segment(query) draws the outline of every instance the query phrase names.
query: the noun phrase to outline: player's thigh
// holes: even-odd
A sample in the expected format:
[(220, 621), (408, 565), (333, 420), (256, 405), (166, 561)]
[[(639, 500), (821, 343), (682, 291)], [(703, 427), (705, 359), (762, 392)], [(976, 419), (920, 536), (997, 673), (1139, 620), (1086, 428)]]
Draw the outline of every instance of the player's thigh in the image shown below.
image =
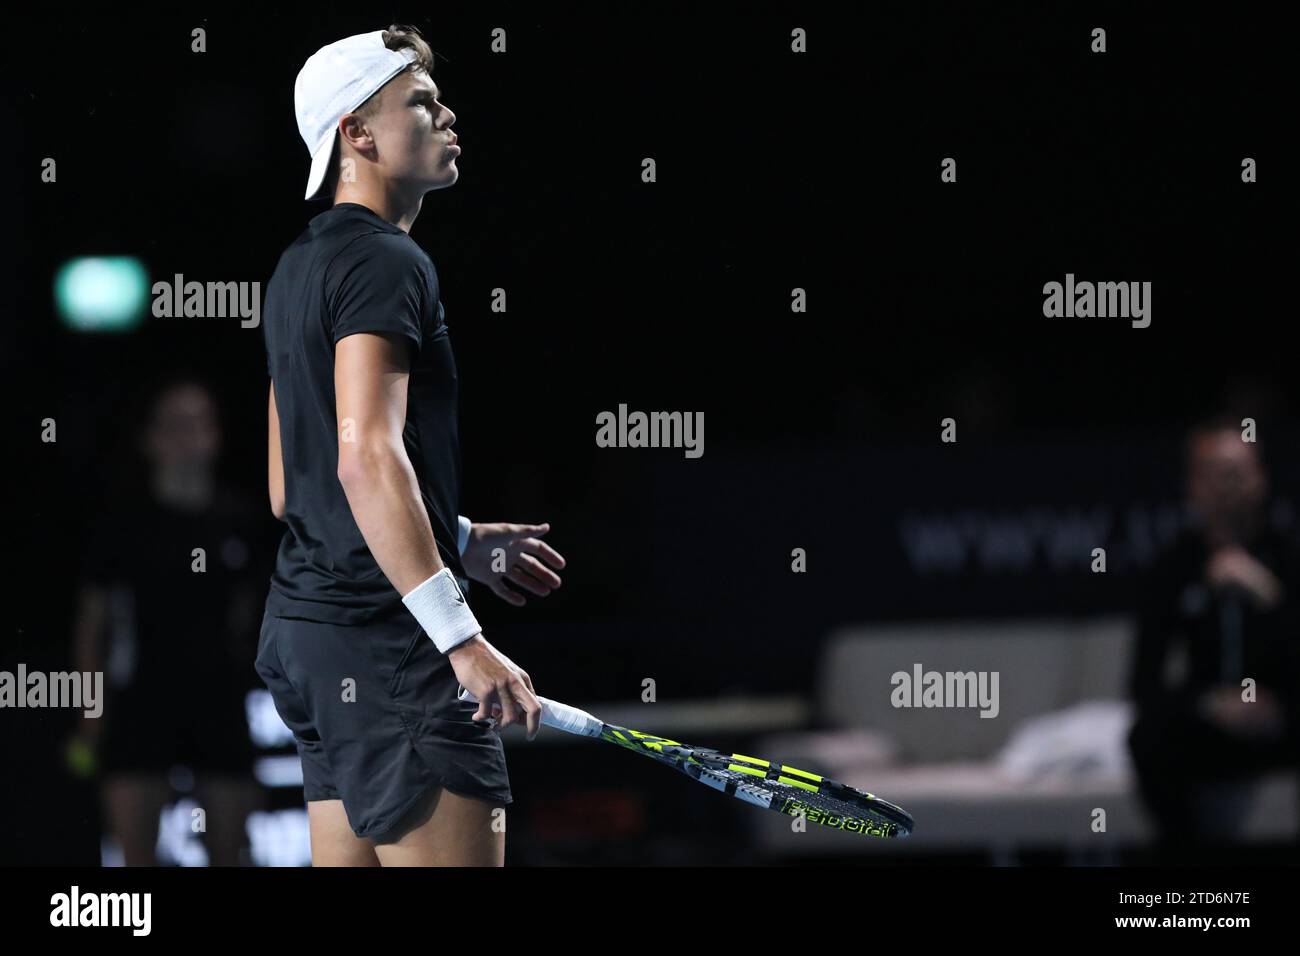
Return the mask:
[(309, 831), (313, 866), (379, 866), (380, 862), (375, 853), (374, 844), (368, 839), (357, 837), (350, 827), (341, 799), (308, 801)]
[(440, 787), (430, 791), (425, 800), (399, 830), (376, 842), (375, 850), (383, 866), (503, 866), (505, 855), (505, 806), (499, 802), (463, 796)]

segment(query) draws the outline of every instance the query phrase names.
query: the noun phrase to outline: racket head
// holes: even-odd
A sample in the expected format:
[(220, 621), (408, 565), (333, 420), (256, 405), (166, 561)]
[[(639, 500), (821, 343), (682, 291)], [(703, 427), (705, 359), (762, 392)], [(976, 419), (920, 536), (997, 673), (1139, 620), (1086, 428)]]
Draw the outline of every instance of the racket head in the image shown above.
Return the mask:
[(744, 802), (791, 816), (802, 816), (809, 823), (856, 834), (888, 838), (907, 837), (914, 828), (914, 819), (903, 808), (874, 795), (826, 777), (764, 759), (699, 747), (605, 723), (601, 738), (675, 768), (701, 783)]

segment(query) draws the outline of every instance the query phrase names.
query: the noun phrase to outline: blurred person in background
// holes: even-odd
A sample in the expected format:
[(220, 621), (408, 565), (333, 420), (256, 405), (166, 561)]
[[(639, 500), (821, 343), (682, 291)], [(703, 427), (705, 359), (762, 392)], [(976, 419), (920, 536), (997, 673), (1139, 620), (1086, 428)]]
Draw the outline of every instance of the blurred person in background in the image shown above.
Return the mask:
[[(1185, 491), (1192, 518), (1190, 526), (1158, 557), (1142, 590), (1137, 652), (1130, 685), (1138, 713), (1129, 740), (1142, 797), (1156, 824), (1163, 849), (1231, 837), (1235, 821), (1231, 808), (1207, 801), (1208, 785), (1229, 781), (1248, 782), (1274, 769), (1300, 769), (1300, 665), (1298, 621), (1300, 612), (1300, 554), (1292, 537), (1270, 525), (1269, 478), (1256, 443), (1244, 440), (1240, 416), (1218, 416), (1190, 429), (1185, 444)], [(1248, 700), (1243, 680), (1253, 679), (1255, 700)]]
[(146, 467), (138, 486), (108, 500), (96, 523), (83, 561), (74, 628), (74, 663), (80, 671), (105, 671), (105, 706), (100, 719), (83, 719), (75, 745), (84, 765), (98, 764), (105, 827), (121, 848), (126, 866), (154, 865), (161, 809), (173, 798), (172, 770), (187, 767), (196, 777), (195, 798), (206, 815), (203, 840), (213, 866), (245, 863), (245, 821), (260, 799), (252, 775), (253, 751), (243, 704), (252, 679), (259, 606), (265, 595), (264, 579), (252, 562), (259, 545), (254, 510), (215, 475), (222, 439), (215, 397), (201, 381), (182, 373), (150, 392), (143, 423), (132, 437)]

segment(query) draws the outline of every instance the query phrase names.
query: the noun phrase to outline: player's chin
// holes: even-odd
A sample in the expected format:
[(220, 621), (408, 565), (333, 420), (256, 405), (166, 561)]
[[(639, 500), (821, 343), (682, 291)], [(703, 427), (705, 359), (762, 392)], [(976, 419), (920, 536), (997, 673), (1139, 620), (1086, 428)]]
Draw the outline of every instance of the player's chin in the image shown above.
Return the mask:
[(459, 171), (453, 162), (444, 165), (429, 178), (426, 191), (431, 191), (446, 188), (454, 184), (458, 179)]

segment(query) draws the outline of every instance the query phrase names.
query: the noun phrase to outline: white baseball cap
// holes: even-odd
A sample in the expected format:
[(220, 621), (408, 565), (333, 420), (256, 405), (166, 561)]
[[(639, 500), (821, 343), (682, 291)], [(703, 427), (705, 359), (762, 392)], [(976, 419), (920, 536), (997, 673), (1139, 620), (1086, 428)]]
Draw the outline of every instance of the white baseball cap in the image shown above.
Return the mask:
[(383, 41), (383, 30), (348, 37), (323, 47), (307, 59), (295, 82), (295, 107), (298, 129), (312, 157), (305, 199), (322, 198), (322, 189), (333, 153), (338, 124), (341, 118), (358, 107), (416, 58), (416, 51), (410, 48), (394, 51), (387, 48)]

